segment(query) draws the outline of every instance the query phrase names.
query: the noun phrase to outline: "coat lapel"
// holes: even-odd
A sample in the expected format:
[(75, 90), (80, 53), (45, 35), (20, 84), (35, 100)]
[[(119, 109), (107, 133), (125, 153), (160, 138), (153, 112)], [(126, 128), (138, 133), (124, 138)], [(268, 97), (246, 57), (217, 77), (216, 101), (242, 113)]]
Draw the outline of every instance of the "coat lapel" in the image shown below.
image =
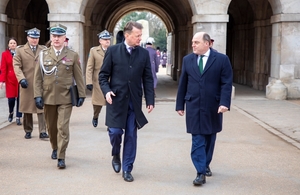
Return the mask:
[(97, 51), (97, 52), (100, 56), (104, 57), (104, 53), (105, 54), (102, 48), (100, 47), (102, 46), (98, 46)]
[(34, 58), (35, 58), (35, 56), (32, 50), (31, 51), (31, 46), (30, 48), (29, 43), (27, 43), (24, 47), (24, 51)]
[(64, 48), (66, 47), (64, 47), (61, 52), (61, 53), (58, 57), (57, 61), (59, 61), (66, 57), (67, 55), (67, 50)]
[(191, 59), (191, 63), (193, 71), (194, 71), (197, 76), (201, 76), (198, 63), (197, 64), (198, 55), (194, 54)]
[(57, 62), (57, 58), (54, 50), (53, 47), (49, 50), (50, 57), (53, 59), (54, 62)]
[(214, 53), (211, 49), (210, 54), (207, 61), (204, 69), (202, 75), (205, 74), (205, 73), (212, 65), (216, 58), (215, 55), (215, 51)]

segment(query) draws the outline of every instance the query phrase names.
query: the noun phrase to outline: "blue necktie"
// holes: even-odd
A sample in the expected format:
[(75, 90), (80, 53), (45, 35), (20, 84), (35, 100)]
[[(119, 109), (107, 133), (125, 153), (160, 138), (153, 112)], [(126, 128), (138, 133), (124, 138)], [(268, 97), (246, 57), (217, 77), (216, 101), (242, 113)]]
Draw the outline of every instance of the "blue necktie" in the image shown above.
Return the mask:
[(203, 72), (203, 57), (206, 55), (201, 55), (199, 62), (199, 68), (201, 75)]

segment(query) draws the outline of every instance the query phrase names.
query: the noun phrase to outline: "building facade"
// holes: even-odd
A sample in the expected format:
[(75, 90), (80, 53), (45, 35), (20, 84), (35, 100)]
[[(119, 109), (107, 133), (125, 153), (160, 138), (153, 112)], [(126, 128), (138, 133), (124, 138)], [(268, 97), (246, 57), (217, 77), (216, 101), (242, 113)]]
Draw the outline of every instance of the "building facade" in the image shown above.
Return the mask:
[(228, 55), (231, 61), (234, 74), (234, 82), (239, 84), (246, 85), (255, 89), (265, 91), (268, 98), (275, 99), (291, 99), (300, 98), (300, 0), (294, 0), (170, 0), (166, 1), (156, 0), (147, 1), (143, 0), (75, 0), (69, 1), (47, 0), (0, 0), (0, 52), (5, 51), (7, 38), (12, 36), (16, 37), (19, 45), (26, 43), (26, 35), (25, 30), (36, 27), (41, 30), (40, 44), (44, 44), (49, 38), (49, 32), (46, 28), (55, 23), (60, 23), (68, 27), (67, 35), (69, 39), (69, 44), (75, 51), (79, 52), (84, 71), (88, 53), (90, 48), (98, 44), (97, 33), (105, 29), (112, 32), (117, 22), (127, 13), (140, 10), (149, 11), (160, 17), (167, 27), (168, 35), (168, 53), (171, 57), (170, 62), (171, 75), (174, 80), (178, 80), (181, 72), (181, 65), (182, 57), (191, 52), (191, 40), (194, 33), (198, 31), (204, 31), (210, 34), (215, 41), (214, 48), (220, 52)]

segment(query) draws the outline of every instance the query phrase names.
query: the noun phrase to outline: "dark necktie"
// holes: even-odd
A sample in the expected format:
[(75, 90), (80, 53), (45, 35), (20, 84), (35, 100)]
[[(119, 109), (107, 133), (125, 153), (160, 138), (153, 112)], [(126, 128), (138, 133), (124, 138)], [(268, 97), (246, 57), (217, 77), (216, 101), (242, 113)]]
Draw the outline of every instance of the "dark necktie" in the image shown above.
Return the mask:
[(129, 50), (130, 55), (133, 49), (133, 47), (129, 47), (128, 50), (129, 48)]
[(36, 47), (32, 47), (32, 50), (35, 56), (36, 53)]
[(202, 55), (200, 57), (199, 64), (199, 68), (201, 75), (203, 72), (203, 59), (204, 55)]

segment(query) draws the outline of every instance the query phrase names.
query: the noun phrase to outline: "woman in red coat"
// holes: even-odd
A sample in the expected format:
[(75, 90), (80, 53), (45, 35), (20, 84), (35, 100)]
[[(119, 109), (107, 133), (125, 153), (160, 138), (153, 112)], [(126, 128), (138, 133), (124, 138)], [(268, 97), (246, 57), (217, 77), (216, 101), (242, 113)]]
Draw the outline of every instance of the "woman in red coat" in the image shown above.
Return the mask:
[(20, 117), (22, 117), (22, 113), (19, 112), (19, 100), (18, 89), (19, 85), (14, 71), (13, 64), (13, 57), (15, 53), (15, 50), (17, 46), (17, 42), (15, 38), (11, 37), (8, 41), (8, 49), (2, 53), (1, 64), (0, 85), (1, 90), (5, 85), (6, 89), (6, 96), (8, 99), (9, 111), (9, 115), (8, 120), (10, 123), (13, 119), (13, 116), (15, 104), (15, 103), (17, 99), (16, 114), (16, 124), (18, 125), (22, 125), (21, 120), (20, 122)]

